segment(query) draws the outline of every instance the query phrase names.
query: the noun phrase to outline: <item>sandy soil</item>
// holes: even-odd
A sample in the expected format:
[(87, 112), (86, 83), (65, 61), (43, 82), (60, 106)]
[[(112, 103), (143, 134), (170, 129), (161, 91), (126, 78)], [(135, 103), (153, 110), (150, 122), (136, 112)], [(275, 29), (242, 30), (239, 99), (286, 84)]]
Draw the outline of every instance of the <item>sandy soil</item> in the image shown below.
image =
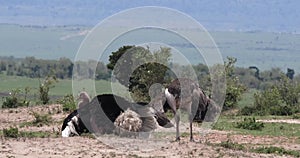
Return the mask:
[[(264, 145), (280, 146), (292, 150), (300, 150), (300, 145), (296, 143), (296, 140), (290, 139), (283, 137), (277, 137), (242, 135), (221, 131), (211, 130), (205, 135), (201, 134), (200, 132), (196, 132), (195, 137), (196, 142), (188, 142), (189, 135), (183, 135), (181, 142), (175, 142), (175, 128), (165, 129), (159, 128), (151, 135), (160, 135), (158, 140), (151, 140), (128, 138), (123, 138), (108, 136), (104, 136), (97, 139), (87, 136), (64, 138), (59, 137), (41, 138), (0, 138), (0, 157), (56, 157), (131, 157), (215, 157), (289, 157), (285, 155), (263, 154), (253, 153), (249, 151), (233, 150), (225, 148), (215, 145), (223, 141), (230, 140), (248, 147), (254, 147)], [(50, 106), (42, 106), (31, 108), (5, 109), (0, 109), (0, 129), (7, 128), (10, 126), (18, 126), (20, 131), (44, 131), (54, 133), (58, 133), (63, 119), (67, 114), (61, 112), (61, 105), (52, 105)], [(54, 121), (51, 125), (39, 127), (29, 126), (19, 127), (24, 122), (33, 121), (34, 117), (30, 113), (34, 111), (41, 113), (50, 113)], [(188, 132), (187, 126), (181, 126), (181, 132)], [(195, 126), (195, 131), (202, 131), (201, 127)]]
[(258, 121), (268, 123), (285, 123), (296, 124), (300, 124), (300, 120), (298, 119), (283, 119), (285, 120), (279, 119), (272, 119), (268, 120), (256, 120)]

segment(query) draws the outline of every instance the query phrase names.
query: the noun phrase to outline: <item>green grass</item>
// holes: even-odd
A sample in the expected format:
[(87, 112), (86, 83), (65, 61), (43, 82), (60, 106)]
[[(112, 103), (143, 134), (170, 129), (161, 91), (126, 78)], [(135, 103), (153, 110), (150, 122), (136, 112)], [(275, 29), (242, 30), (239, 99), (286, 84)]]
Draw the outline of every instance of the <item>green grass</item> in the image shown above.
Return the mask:
[(24, 89), (26, 87), (31, 87), (33, 89), (37, 89), (38, 87), (38, 79), (33, 79), (24, 77), (14, 76), (9, 76), (1, 74), (0, 76), (1, 82), (0, 81), (1, 92), (8, 92), (12, 90), (12, 89), (16, 89), (19, 88)]
[(59, 133), (55, 133), (40, 131), (20, 131), (19, 136), (19, 137), (30, 138), (50, 138), (48, 137), (56, 138), (60, 136)]
[(208, 145), (213, 146), (219, 146), (228, 149), (234, 150), (238, 150), (250, 152), (267, 154), (271, 154), (282, 155), (290, 155), (296, 157), (300, 157), (300, 152), (295, 150), (288, 150), (281, 147), (271, 146), (252, 147), (248, 145), (244, 144), (240, 144), (230, 141), (232, 140), (226, 140), (228, 141), (223, 141), (220, 143), (212, 143), (214, 144), (208, 143)]
[[(277, 123), (264, 123), (264, 128), (261, 129), (263, 130), (248, 130), (244, 129), (236, 128), (236, 122), (242, 121), (244, 117), (240, 117), (230, 118), (226, 117), (222, 116), (224, 117), (220, 117), (216, 124), (215, 124), (213, 128), (218, 130), (231, 131), (232, 131), (238, 134), (242, 134), (260, 136), (275, 136), (294, 137), (299, 137), (300, 139), (300, 124)], [(256, 117), (257, 120), (263, 118), (261, 117)]]
[[(31, 89), (29, 94), (31, 103), (32, 104), (38, 100), (39, 94), (38, 89), (39, 83), (39, 79), (35, 78), (34, 79), (25, 77), (13, 76), (9, 76), (2, 74), (0, 74), (0, 92), (5, 93), (9, 93), (11, 90), (20, 89), (24, 91), (25, 88), (28, 87)], [(84, 80), (80, 81), (80, 87), (82, 87), (82, 89), (74, 89), (75, 94), (80, 92), (80, 91), (89, 89), (91, 87), (95, 87), (96, 91), (96, 94), (112, 93), (111, 86), (113, 85), (115, 88), (114, 93), (120, 95), (126, 94), (126, 89), (121, 85), (117, 83), (112, 83), (112, 85), (110, 81), (100, 80), (98, 80), (93, 83), (93, 80)], [(52, 96), (62, 97), (68, 94), (72, 94), (72, 80), (70, 79), (65, 79), (63, 80), (59, 80), (57, 84), (56, 82), (54, 85), (55, 87), (50, 89), (49, 93), (51, 97)], [(0, 103), (2, 106), (3, 99), (0, 99)], [(92, 91), (88, 91), (89, 94), (92, 95)], [(51, 100), (52, 102), (56, 100)], [(126, 95), (127, 97), (130, 95)]]
[(16, 127), (9, 127), (11, 128), (1, 130), (0, 132), (0, 136), (2, 136), (6, 138), (21, 138), (19, 137), (26, 138), (46, 138), (51, 137), (55, 138), (60, 136), (60, 133), (58, 132), (53, 132), (37, 131), (18, 131), (20, 130)]
[(275, 147), (273, 146), (265, 147), (264, 146), (262, 147), (255, 148), (251, 150), (252, 152), (261, 153), (270, 154), (285, 155), (290, 155), (296, 157), (300, 157), (300, 153), (299, 151), (291, 150), (287, 150), (281, 147)]
[[(1, 74), (0, 76), (1, 82), (0, 81), (1, 92), (8, 92), (14, 89), (21, 88), (19, 89), (23, 89), (26, 87), (30, 87), (32, 92), (38, 89), (39, 83), (39, 79), (35, 78), (31, 78), (15, 76), (9, 76)], [(72, 80), (68, 79), (63, 79), (65, 80), (58, 79), (58, 83), (53, 84), (56, 86), (54, 88), (50, 89), (50, 95), (63, 96), (63, 95), (72, 93)], [(110, 91), (111, 84), (109, 81), (101, 80), (97, 80), (99, 81), (95, 81), (95, 87), (97, 92), (108, 93), (112, 92)], [(80, 82), (85, 85), (81, 85), (81, 87), (89, 87), (93, 84), (91, 80), (84, 80)], [(113, 85), (120, 86), (122, 86), (115, 83), (113, 83)]]
[(246, 147), (245, 146), (241, 144), (235, 143), (229, 140), (225, 141), (223, 141), (219, 144), (216, 145), (223, 147), (224, 148), (235, 150), (246, 150)]

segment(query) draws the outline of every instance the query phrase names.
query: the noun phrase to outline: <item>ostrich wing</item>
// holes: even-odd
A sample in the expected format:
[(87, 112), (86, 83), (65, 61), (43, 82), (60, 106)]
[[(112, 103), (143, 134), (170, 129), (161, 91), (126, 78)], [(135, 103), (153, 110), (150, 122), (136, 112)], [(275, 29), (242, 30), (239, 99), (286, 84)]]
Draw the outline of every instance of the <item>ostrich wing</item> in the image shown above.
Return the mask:
[(154, 108), (149, 106), (148, 103), (137, 103), (132, 105), (133, 110), (137, 112), (143, 119), (147, 118), (149, 119), (146, 124), (157, 124), (154, 122), (149, 121), (151, 116), (151, 120), (154, 117), (156, 121), (159, 125), (160, 126), (167, 128), (173, 127), (173, 125), (167, 117), (164, 112), (160, 112), (154, 109)]

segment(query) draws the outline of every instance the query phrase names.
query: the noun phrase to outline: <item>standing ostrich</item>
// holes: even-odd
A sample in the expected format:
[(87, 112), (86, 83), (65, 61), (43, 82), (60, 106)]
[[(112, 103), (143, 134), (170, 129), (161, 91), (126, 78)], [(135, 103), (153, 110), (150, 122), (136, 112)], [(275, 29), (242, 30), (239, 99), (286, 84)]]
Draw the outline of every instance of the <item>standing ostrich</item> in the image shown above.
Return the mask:
[(172, 111), (175, 117), (176, 127), (176, 141), (180, 141), (179, 130), (180, 113), (176, 111), (179, 109), (187, 111), (189, 115), (190, 129), (190, 141), (194, 141), (193, 137), (192, 128), (192, 123), (194, 119), (203, 118), (205, 117), (203, 116), (198, 116), (200, 115), (204, 115), (207, 110), (209, 105), (215, 103), (210, 99), (209, 99), (199, 87), (198, 83), (189, 79), (185, 78), (179, 78), (181, 79), (176, 79), (170, 83), (166, 89), (165, 90), (165, 95), (167, 102), (168, 105)]

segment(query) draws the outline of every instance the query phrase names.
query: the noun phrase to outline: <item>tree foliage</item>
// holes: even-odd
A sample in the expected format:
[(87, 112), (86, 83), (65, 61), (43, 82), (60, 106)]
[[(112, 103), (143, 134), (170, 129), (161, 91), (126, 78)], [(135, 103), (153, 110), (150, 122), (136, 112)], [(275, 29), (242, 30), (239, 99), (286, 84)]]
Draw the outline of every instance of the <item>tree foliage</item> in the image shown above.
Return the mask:
[(40, 81), (39, 90), (39, 97), (40, 99), (43, 104), (47, 104), (49, 101), (50, 100), (49, 93), (50, 88), (54, 88), (54, 84), (58, 81), (55, 76), (48, 76), (43, 80), (42, 84)]
[(298, 101), (300, 96), (300, 85), (299, 85), (294, 81), (285, 76), (282, 76), (280, 80), (270, 88), (267, 89), (259, 92), (254, 93), (254, 104), (251, 108), (251, 106), (247, 106), (245, 107), (241, 110), (241, 114), (246, 115), (254, 115), (252, 114), (261, 115), (291, 115), (300, 112), (299, 103)]
[(77, 108), (76, 104), (74, 100), (75, 100), (72, 94), (68, 94), (64, 96), (64, 97), (57, 101), (57, 103), (62, 104), (63, 108), (62, 110), (65, 112), (70, 112), (70, 113), (76, 109)]
[(167, 80), (166, 75), (168, 68), (166, 65), (168, 65), (168, 62), (171, 55), (170, 48), (165, 48), (161, 47), (160, 49), (153, 52), (150, 51), (149, 48), (146, 48), (134, 46), (124, 46), (120, 48), (115, 52), (112, 52), (109, 58), (109, 63), (107, 67), (112, 70), (114, 77), (123, 85), (129, 89), (132, 94), (134, 99), (138, 101), (149, 101), (150, 97), (149, 97), (148, 93), (150, 86), (156, 83), (164, 84)]
[[(90, 60), (86, 62), (80, 61), (73, 63), (70, 59), (63, 57), (57, 60), (36, 59), (35, 57), (27, 57), (23, 59), (11, 57), (0, 57), (1, 61), (0, 62), (0, 73), (4, 73), (7, 75), (12, 76), (16, 75), (17, 76), (21, 76), (33, 78), (44, 78), (50, 75), (54, 75), (56, 78), (63, 79), (68, 79), (72, 78), (74, 65), (76, 67), (77, 73), (86, 78), (91, 78), (95, 76), (95, 79), (110, 79), (110, 73), (107, 69), (105, 64), (101, 62), (94, 60)], [(96, 68), (95, 72), (91, 71)]]
[(234, 70), (235, 70), (234, 64), (236, 63), (237, 59), (232, 57), (228, 57), (226, 62), (225, 63), (226, 81), (226, 93), (225, 102), (223, 107), (226, 111), (226, 109), (231, 109), (236, 107), (237, 103), (241, 98), (242, 94), (246, 91), (246, 87), (241, 83), (237, 75), (236, 75)]

